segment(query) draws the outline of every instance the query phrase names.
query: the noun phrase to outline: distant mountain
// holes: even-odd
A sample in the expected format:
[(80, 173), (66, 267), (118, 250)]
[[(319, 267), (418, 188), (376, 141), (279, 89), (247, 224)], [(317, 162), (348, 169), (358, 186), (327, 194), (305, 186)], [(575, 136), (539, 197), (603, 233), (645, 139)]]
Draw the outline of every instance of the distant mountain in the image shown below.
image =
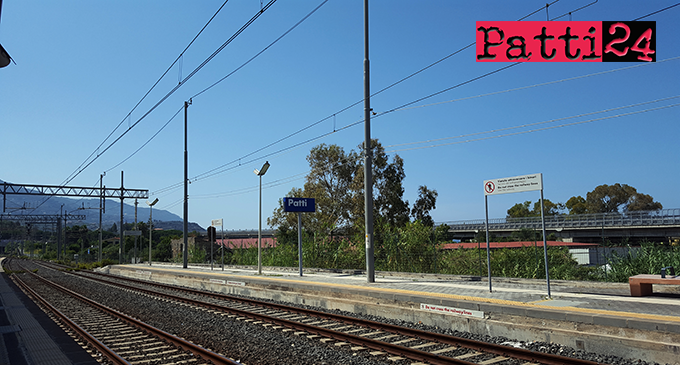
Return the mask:
[[(85, 220), (72, 221), (66, 220), (66, 225), (86, 225), (93, 230), (99, 227), (99, 198), (81, 198), (51, 197), (45, 201), (46, 196), (34, 195), (6, 195), (6, 210), (3, 214), (19, 215), (24, 214), (58, 214), (62, 212), (71, 215), (85, 215)], [(183, 230), (182, 218), (174, 213), (154, 207), (153, 214), (154, 226), (158, 228)], [(102, 228), (109, 229), (113, 224), (120, 225), (120, 199), (106, 199), (104, 213), (102, 217)], [(131, 223), (135, 222), (135, 209), (134, 200), (126, 199), (123, 208), (123, 223)], [(150, 209), (144, 200), (140, 200), (137, 206), (137, 222), (148, 222)], [(189, 231), (206, 231), (199, 224), (189, 222)], [(4, 183), (0, 179), (0, 184)]]

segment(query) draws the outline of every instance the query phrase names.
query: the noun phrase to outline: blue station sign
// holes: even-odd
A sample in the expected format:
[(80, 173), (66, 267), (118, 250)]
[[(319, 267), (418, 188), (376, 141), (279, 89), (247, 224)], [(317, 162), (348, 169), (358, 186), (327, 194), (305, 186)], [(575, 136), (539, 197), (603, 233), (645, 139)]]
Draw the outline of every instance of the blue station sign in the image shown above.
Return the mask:
[(305, 198), (283, 197), (284, 212), (315, 212), (315, 198)]

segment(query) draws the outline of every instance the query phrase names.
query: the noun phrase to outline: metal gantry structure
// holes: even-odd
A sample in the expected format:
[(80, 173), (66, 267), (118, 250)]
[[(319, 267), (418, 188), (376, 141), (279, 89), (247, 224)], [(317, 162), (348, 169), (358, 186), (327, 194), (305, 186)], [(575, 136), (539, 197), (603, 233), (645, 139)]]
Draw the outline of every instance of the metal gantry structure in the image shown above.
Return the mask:
[(65, 214), (50, 214), (42, 215), (22, 214), (18, 215), (6, 214), (0, 214), (0, 222), (5, 221), (20, 221), (26, 223), (27, 225), (40, 224), (56, 224), (57, 242), (57, 254), (59, 259), (62, 246), (61, 237), (62, 239), (62, 221), (73, 220), (82, 220), (86, 219), (85, 215), (76, 215), (67, 213)]
[[(101, 185), (98, 187), (88, 187), (45, 185), (19, 184), (3, 182), (2, 184), (3, 206), (3, 214), (6, 209), (6, 195), (35, 195), (42, 196), (47, 198), (53, 196), (80, 197), (86, 197), (99, 198), (103, 200), (107, 198), (117, 198), (121, 200), (119, 251), (119, 262), (123, 263), (123, 243), (124, 239), (123, 230), (123, 205), (124, 199), (148, 199), (149, 195), (148, 190), (140, 189), (128, 189), (123, 187), (123, 173), (121, 170), (121, 186), (118, 188), (107, 188)], [(100, 238), (99, 252), (102, 253), (102, 243)], [(85, 219), (85, 216), (80, 215), (81, 220)], [(57, 220), (59, 228), (60, 219)]]

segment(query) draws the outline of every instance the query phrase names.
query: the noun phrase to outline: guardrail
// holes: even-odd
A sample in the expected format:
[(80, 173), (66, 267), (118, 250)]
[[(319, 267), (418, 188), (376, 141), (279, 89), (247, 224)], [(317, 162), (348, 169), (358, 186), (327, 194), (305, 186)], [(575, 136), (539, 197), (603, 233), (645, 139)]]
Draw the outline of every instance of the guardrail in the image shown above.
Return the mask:
[[(666, 209), (654, 211), (639, 211), (623, 213), (603, 213), (593, 214), (545, 216), (545, 225), (547, 229), (566, 228), (588, 228), (611, 227), (638, 227), (661, 226), (675, 226), (680, 225), (680, 208), (675, 209)], [(501, 218), (489, 219), (489, 228), (495, 230), (518, 230), (524, 228), (541, 229), (541, 217), (525, 217), (523, 218)], [(459, 230), (485, 230), (485, 219), (460, 221), (438, 222), (437, 225), (446, 224), (454, 231)]]

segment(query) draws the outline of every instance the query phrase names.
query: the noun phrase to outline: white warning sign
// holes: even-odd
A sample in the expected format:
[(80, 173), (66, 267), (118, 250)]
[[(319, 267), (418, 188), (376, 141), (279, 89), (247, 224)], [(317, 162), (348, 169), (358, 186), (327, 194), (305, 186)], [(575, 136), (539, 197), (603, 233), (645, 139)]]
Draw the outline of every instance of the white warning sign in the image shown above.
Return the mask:
[(491, 195), (531, 191), (542, 190), (542, 173), (526, 175), (512, 177), (489, 180), (484, 181), (484, 190), (486, 196)]

